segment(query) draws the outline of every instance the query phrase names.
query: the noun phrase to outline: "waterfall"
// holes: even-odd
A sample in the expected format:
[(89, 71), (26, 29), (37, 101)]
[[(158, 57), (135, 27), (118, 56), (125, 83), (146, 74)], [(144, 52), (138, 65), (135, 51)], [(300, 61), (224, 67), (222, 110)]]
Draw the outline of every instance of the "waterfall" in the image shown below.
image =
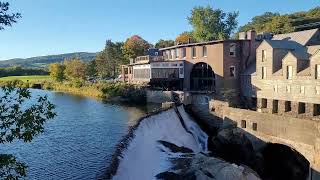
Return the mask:
[(195, 153), (207, 151), (207, 139), (208, 137), (200, 128), (189, 116), (184, 109), (182, 105), (176, 109), (170, 109), (152, 116), (147, 117), (140, 122), (140, 124), (134, 132), (134, 135), (131, 141), (119, 157), (119, 164), (116, 173), (112, 178), (116, 180), (136, 179), (145, 180), (155, 179), (156, 174), (169, 170), (171, 166), (170, 158), (181, 155), (178, 153), (168, 153), (165, 149), (158, 141), (165, 141), (180, 147), (184, 147), (190, 149)]

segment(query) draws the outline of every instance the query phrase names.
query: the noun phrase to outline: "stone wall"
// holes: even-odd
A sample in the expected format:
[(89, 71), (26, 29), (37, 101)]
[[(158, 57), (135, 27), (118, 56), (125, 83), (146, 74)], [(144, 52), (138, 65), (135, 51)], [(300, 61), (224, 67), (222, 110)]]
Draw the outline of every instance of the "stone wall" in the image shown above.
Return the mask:
[(210, 101), (209, 107), (213, 114), (223, 119), (225, 124), (230, 123), (227, 121), (232, 121), (237, 123), (238, 127), (259, 138), (267, 142), (279, 143), (287, 145), (297, 150), (308, 159), (311, 165), (312, 169), (312, 179), (319, 179), (320, 177), (320, 122), (312, 120), (305, 119), (301, 119), (283, 115), (281, 116), (274, 114), (257, 112), (243, 109), (239, 109), (230, 107), (228, 103), (223, 102), (215, 100), (216, 101)]

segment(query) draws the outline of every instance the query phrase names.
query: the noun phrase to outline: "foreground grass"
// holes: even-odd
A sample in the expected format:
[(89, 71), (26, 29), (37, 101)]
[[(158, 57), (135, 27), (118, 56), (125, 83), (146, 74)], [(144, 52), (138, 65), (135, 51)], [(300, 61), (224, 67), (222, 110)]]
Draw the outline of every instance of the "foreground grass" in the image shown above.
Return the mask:
[(49, 81), (51, 80), (49, 75), (35, 75), (33, 76), (14, 76), (4, 77), (0, 78), (0, 81), (7, 81), (20, 80), (24, 82), (34, 82), (45, 81)]

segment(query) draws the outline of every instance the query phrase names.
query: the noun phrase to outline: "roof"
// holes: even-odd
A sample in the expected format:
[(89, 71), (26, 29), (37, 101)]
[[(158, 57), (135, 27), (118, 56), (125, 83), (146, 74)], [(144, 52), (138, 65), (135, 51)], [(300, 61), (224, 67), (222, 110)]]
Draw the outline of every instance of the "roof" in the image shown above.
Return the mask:
[(301, 31), (291, 33), (283, 34), (274, 35), (272, 39), (273, 40), (279, 40), (294, 41), (304, 46), (306, 46), (310, 40), (318, 30), (319, 29), (313, 29), (309, 30)]
[(310, 67), (308, 67), (303, 70), (297, 73), (298, 76), (311, 76), (311, 72)]
[(299, 60), (309, 60), (309, 54), (306, 52), (299, 49), (299, 50), (292, 51), (288, 52), (290, 53), (294, 56)]
[(283, 74), (283, 69), (282, 68), (280, 69), (274, 73), (272, 74), (275, 76), (282, 76)]
[(200, 46), (202, 45), (215, 44), (226, 42), (232, 42), (247, 41), (251, 41), (249, 40), (245, 40), (233, 39), (229, 39), (227, 40), (218, 40), (203, 42), (198, 43), (194, 43), (182, 44), (168, 47), (159, 49), (161, 51), (172, 49), (184, 47)]
[(293, 50), (301, 48), (305, 48), (302, 45), (294, 41), (277, 40), (263, 40), (266, 42), (273, 48), (278, 49), (286, 49)]

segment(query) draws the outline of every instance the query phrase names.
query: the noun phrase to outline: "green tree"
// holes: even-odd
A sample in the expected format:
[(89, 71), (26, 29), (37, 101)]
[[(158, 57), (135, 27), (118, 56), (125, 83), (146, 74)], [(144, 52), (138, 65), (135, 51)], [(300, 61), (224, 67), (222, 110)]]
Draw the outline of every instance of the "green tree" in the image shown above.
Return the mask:
[(65, 68), (64, 73), (65, 77), (69, 80), (74, 81), (84, 81), (86, 78), (86, 73), (87, 75), (86, 69), (87, 71), (87, 66), (85, 62), (77, 58), (76, 58), (69, 60), (65, 60), (64, 63)]
[(96, 62), (97, 61), (93, 60), (88, 62), (86, 68), (87, 66), (86, 72), (87, 76), (92, 77), (98, 76), (97, 75)]
[(252, 18), (252, 21), (241, 27), (238, 29), (241, 31), (256, 30), (254, 31), (261, 32), (266, 31), (266, 26), (268, 22), (272, 21), (273, 17), (278, 16), (280, 16), (280, 14), (278, 13), (267, 12), (263, 14), (262, 15), (256, 16)]
[(65, 72), (65, 65), (61, 63), (52, 63), (54, 64), (50, 64), (49, 67), (50, 76), (54, 81), (61, 82), (65, 79), (64, 70)]
[[(22, 140), (25, 142), (31, 142), (34, 137), (38, 135), (44, 131), (44, 123), (48, 120), (52, 119), (57, 115), (53, 112), (55, 107), (52, 103), (49, 102), (46, 96), (38, 97), (35, 104), (32, 104), (28, 102), (31, 98), (31, 94), (28, 89), (16, 87), (19, 82), (15, 82), (15, 84), (11, 83), (7, 84), (7, 86), (1, 88), (2, 92), (0, 98), (1, 99), (0, 104), (0, 144), (10, 143), (14, 140)], [(9, 154), (0, 154), (0, 179), (18, 179), (26, 176), (26, 171), (27, 165), (21, 162), (18, 162), (14, 156)]]
[(177, 36), (175, 40), (176, 44), (184, 44), (197, 42), (195, 38), (194, 37), (192, 32), (185, 32), (181, 33), (181, 34)]
[(240, 13), (236, 12), (226, 13), (224, 12), (220, 9), (215, 9), (215, 10), (209, 6), (206, 7), (197, 7), (193, 8), (191, 15), (188, 19), (190, 24), (193, 28), (193, 34), (197, 41), (207, 41), (225, 39), (229, 38), (230, 36), (237, 26), (238, 23), (236, 19)]
[(19, 18), (21, 18), (21, 14), (19, 13), (8, 13), (10, 4), (7, 2), (1, 2), (0, 0), (0, 30), (2, 30), (7, 26), (12, 26), (13, 23), (16, 23)]
[(155, 44), (155, 48), (159, 49), (162, 48), (173, 46), (175, 45), (175, 42), (172, 40), (165, 40), (161, 39)]
[(96, 68), (98, 76), (103, 77), (101, 78), (107, 77), (111, 77), (115, 78), (119, 73), (120, 65), (128, 63), (128, 61), (125, 57), (123, 48), (124, 44), (121, 42), (115, 42), (115, 43), (110, 40), (106, 41), (105, 49), (98, 54), (96, 60), (95, 59)]
[(147, 41), (143, 39), (139, 36), (137, 35), (135, 35), (127, 39), (125, 43), (123, 48), (124, 54), (126, 59), (136, 58), (138, 56), (143, 56), (146, 50), (152, 46), (147, 42)]

